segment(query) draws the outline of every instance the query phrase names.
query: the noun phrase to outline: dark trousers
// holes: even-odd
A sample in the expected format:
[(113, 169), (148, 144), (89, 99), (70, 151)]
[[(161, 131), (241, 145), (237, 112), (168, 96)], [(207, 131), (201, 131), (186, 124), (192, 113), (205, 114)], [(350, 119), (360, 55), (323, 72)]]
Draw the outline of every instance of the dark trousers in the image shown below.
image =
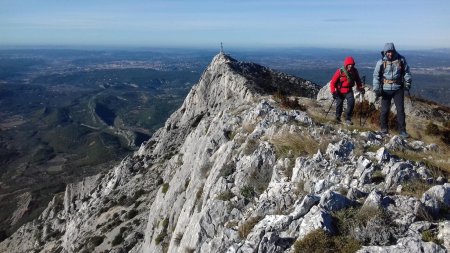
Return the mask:
[(338, 94), (338, 96), (336, 100), (336, 119), (340, 119), (341, 115), (343, 111), (343, 104), (344, 100), (347, 100), (346, 119), (347, 120), (351, 120), (355, 103), (355, 101), (353, 91), (352, 91), (345, 94)]
[(402, 88), (395, 91), (384, 91), (383, 89), (381, 104), (381, 114), (380, 119), (381, 129), (388, 129), (388, 120), (391, 104), (392, 98), (396, 107), (397, 113), (397, 119), (398, 129), (400, 132), (406, 130), (405, 116), (404, 103), (404, 89)]

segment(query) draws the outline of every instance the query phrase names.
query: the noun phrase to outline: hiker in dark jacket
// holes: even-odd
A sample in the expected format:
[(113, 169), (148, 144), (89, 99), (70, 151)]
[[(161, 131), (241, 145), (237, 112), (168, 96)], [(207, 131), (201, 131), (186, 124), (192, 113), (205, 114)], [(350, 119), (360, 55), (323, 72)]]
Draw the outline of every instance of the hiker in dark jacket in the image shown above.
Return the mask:
[(411, 77), (410, 70), (405, 58), (397, 52), (393, 43), (386, 43), (382, 52), (382, 59), (377, 62), (373, 75), (373, 89), (376, 95), (376, 100), (380, 97), (382, 98), (381, 103), (381, 111), (380, 122), (381, 132), (385, 134), (388, 133), (388, 118), (392, 99), (393, 99), (397, 112), (397, 118), (398, 128), (400, 135), (405, 138), (410, 137), (406, 131), (404, 104), (404, 91), (410, 89), (412, 80)]
[(353, 90), (353, 87), (356, 82), (358, 92), (364, 93), (364, 88), (363, 86), (357, 70), (355, 67), (355, 60), (351, 57), (347, 57), (344, 61), (343, 67), (338, 69), (333, 76), (330, 85), (330, 90), (333, 96), (337, 103), (336, 106), (336, 122), (340, 123), (340, 119), (343, 109), (343, 105), (344, 99), (347, 100), (346, 121), (346, 125), (352, 125), (351, 119), (353, 112), (355, 101)]

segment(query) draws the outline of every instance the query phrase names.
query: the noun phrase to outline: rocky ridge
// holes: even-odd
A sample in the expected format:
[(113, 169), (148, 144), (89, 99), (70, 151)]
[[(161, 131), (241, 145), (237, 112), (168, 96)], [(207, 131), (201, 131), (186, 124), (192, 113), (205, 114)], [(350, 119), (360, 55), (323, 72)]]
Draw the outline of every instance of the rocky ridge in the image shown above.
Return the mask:
[[(242, 63), (224, 54), (219, 54), (211, 62), (180, 108), (170, 117), (162, 128), (132, 156), (126, 158), (107, 173), (94, 176), (67, 187), (65, 193), (55, 197), (38, 219), (21, 227), (17, 232), (0, 244), (0, 252), (296, 252), (295, 242), (320, 229), (337, 236), (344, 231), (363, 245), (358, 252), (447, 252), (450, 246), (450, 223), (448, 213), (450, 206), (450, 184), (422, 163), (403, 159), (394, 154), (394, 150), (434, 150), (440, 147), (419, 141), (402, 139), (394, 135), (388, 138), (371, 131), (364, 131), (320, 123), (307, 111), (284, 108), (274, 94), (288, 94), (307, 106), (322, 106), (314, 101), (320, 89), (311, 82), (274, 71), (252, 63)], [(417, 196), (407, 193), (406, 189), (414, 182), (423, 182), (428, 186), (424, 193)], [(439, 241), (423, 241), (423, 233), (434, 235)]]

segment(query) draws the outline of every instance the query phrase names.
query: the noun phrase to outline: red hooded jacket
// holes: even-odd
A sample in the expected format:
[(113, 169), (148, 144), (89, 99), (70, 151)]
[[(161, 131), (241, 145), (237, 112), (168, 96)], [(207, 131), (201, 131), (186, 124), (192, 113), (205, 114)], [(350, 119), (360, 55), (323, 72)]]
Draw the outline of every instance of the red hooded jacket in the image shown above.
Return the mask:
[[(341, 68), (337, 70), (333, 76), (331, 81), (330, 84), (330, 89), (331, 93), (335, 93), (338, 90), (340, 94), (345, 94), (351, 91), (355, 83), (356, 83), (357, 87), (358, 90), (362, 90), (362, 83), (360, 79), (359, 74), (356, 68), (354, 66), (348, 73), (351, 79), (350, 82), (345, 72)], [(344, 68), (346, 69), (347, 65), (351, 65), (349, 64), (355, 65), (355, 60), (351, 57), (347, 57), (344, 61)]]

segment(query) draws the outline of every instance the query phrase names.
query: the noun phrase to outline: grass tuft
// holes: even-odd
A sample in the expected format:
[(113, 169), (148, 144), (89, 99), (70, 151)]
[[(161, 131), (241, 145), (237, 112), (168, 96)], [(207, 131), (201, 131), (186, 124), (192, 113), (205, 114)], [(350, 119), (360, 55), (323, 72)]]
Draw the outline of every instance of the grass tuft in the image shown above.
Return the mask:
[(297, 240), (294, 244), (294, 253), (323, 253), (327, 252), (340, 253), (345, 253), (356, 252), (361, 248), (361, 244), (356, 240), (348, 236), (332, 236), (328, 235), (323, 229), (318, 229), (313, 231), (308, 234), (301, 240)]
[(426, 242), (433, 242), (437, 244), (442, 245), (443, 243), (443, 241), (437, 238), (437, 233), (434, 231), (428, 230), (426, 230), (422, 232), (422, 240)]
[(234, 197), (234, 195), (230, 190), (227, 190), (222, 192), (216, 197), (218, 200), (226, 201), (230, 201), (229, 200)]
[(244, 222), (238, 229), (239, 235), (240, 238), (245, 239), (250, 233), (253, 228), (258, 222), (262, 220), (262, 217), (258, 216), (254, 217), (251, 217)]
[(306, 134), (293, 133), (287, 132), (283, 132), (285, 133), (280, 133), (274, 136), (270, 141), (275, 147), (277, 158), (292, 157), (294, 158), (305, 155), (313, 155), (317, 153), (318, 149), (325, 147), (325, 143), (320, 143), (312, 137)]
[(241, 195), (245, 198), (248, 199), (252, 198), (256, 194), (254, 188), (251, 186), (247, 185), (243, 187), (240, 190)]
[(402, 185), (402, 189), (401, 194), (414, 197), (420, 199), (424, 192), (425, 192), (433, 186), (433, 184), (430, 184), (422, 180), (416, 179), (418, 180), (413, 180), (406, 183)]

